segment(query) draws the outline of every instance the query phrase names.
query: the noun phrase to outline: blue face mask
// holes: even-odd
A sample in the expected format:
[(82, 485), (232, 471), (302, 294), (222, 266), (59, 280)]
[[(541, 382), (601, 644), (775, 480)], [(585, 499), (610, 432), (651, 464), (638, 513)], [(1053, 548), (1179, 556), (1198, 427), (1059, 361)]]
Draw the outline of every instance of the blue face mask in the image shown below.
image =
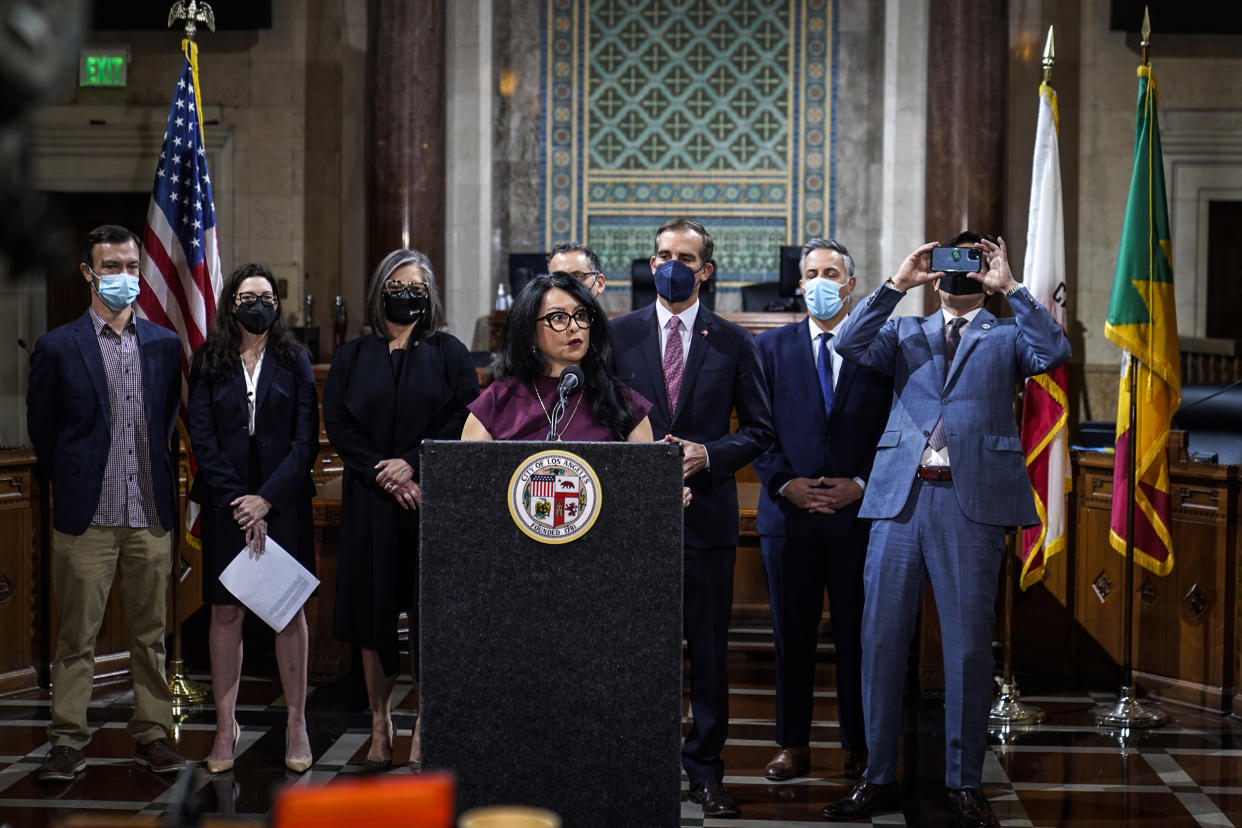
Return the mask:
[(97, 293), (106, 306), (115, 312), (120, 312), (133, 303), (140, 293), (140, 285), (138, 276), (123, 274), (102, 278), (91, 269), (91, 273), (95, 280), (95, 288)]
[(839, 312), (843, 305), (843, 300), (840, 295), (840, 289), (841, 285), (823, 277), (817, 277), (806, 282), (803, 289), (808, 312), (817, 319), (826, 320), (831, 318)]
[(659, 296), (671, 303), (680, 303), (690, 298), (694, 292), (697, 271), (691, 270), (687, 265), (675, 259), (670, 259), (660, 264), (655, 271), (654, 277), (655, 287)]

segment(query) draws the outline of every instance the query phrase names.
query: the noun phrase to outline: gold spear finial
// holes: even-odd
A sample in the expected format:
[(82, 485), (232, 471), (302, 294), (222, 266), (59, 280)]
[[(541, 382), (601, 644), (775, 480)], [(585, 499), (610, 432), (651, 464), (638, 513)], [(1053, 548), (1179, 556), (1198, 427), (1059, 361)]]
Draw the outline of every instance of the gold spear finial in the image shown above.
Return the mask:
[(1042, 58), (1043, 76), (1043, 84), (1049, 84), (1052, 69), (1055, 62), (1055, 52), (1053, 26), (1050, 24), (1048, 32)]
[(1141, 31), (1142, 64), (1146, 65), (1149, 63), (1148, 56), (1151, 29), (1149, 17), (1148, 7), (1145, 5), (1144, 16)]
[(178, 20), (185, 20), (185, 35), (188, 40), (193, 41), (197, 30), (196, 23), (202, 23), (211, 31), (215, 31), (214, 12), (208, 3), (197, 0), (176, 0), (171, 8), (167, 24), (170, 28)]

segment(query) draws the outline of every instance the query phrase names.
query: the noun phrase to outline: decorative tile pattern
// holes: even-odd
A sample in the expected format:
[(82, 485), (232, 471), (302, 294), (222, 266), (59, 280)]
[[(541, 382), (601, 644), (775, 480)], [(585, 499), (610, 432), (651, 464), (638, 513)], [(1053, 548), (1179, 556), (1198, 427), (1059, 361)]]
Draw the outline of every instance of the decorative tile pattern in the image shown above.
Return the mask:
[(587, 240), (600, 254), (610, 275), (627, 278), (629, 260), (649, 255), (652, 232), (661, 221), (675, 215), (692, 215), (705, 221), (717, 239), (718, 278), (726, 281), (776, 279), (780, 246), (832, 231), (833, 40), (834, 0), (547, 0), (544, 9), (541, 169), (543, 234), (546, 246), (566, 237)]

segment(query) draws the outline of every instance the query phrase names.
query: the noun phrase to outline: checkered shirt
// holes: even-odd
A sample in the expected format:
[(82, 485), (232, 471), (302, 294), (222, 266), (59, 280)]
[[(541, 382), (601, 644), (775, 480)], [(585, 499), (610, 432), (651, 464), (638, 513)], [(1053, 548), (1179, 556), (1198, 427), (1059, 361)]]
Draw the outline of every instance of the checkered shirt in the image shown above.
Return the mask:
[(91, 524), (96, 526), (141, 528), (159, 524), (159, 517), (155, 499), (150, 457), (148, 427), (145, 411), (140, 345), (133, 313), (120, 336), (91, 309), (90, 313), (106, 374), (111, 416), (110, 446), (104, 473), (99, 503)]

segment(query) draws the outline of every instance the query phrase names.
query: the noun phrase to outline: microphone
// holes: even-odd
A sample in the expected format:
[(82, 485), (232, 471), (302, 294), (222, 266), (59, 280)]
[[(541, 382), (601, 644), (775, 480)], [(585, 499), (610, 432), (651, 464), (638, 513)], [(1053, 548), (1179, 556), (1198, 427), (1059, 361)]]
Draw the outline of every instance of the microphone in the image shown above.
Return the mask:
[(549, 416), (549, 429), (545, 439), (549, 441), (559, 440), (560, 436), (557, 429), (566, 407), (566, 397), (576, 389), (584, 385), (585, 378), (581, 369), (576, 366), (567, 366), (560, 374), (557, 388), (558, 400)]
[(580, 368), (576, 366), (569, 366), (564, 369), (560, 375), (557, 389), (558, 395), (562, 400), (575, 390), (583, 385), (585, 380), (584, 374)]

